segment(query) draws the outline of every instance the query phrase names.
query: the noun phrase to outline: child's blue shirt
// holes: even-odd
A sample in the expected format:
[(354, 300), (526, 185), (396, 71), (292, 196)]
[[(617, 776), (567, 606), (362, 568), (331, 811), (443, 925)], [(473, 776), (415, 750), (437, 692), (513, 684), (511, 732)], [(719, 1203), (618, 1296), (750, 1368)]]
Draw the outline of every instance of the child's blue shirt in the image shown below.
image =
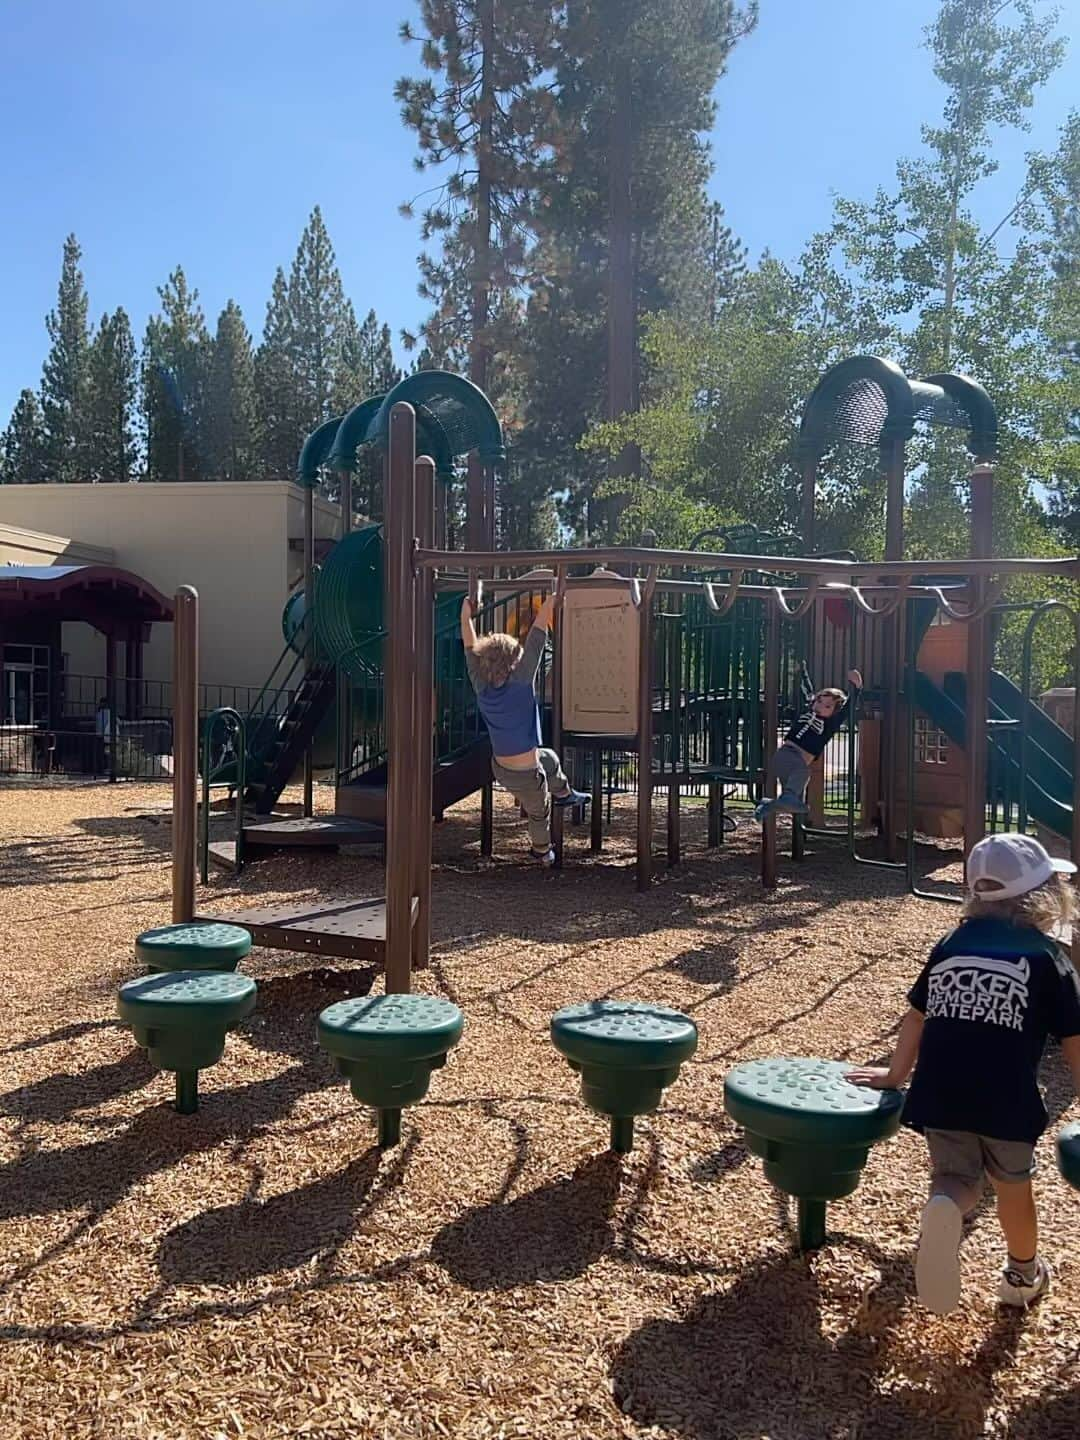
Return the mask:
[(487, 728), (495, 757), (519, 755), (542, 745), (539, 709), (535, 692), (535, 679), (546, 644), (546, 630), (534, 625), (527, 636), (522, 652), (505, 683), (499, 686), (484, 686), (476, 673), (474, 652), (466, 648), (466, 660), (469, 676), (476, 691), (481, 715)]

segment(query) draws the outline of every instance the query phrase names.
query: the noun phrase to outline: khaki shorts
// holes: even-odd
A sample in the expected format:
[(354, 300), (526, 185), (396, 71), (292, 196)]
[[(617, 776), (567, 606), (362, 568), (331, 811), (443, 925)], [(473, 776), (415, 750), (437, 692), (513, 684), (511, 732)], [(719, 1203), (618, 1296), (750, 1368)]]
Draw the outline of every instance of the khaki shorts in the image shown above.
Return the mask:
[(972, 1132), (927, 1128), (924, 1137), (930, 1154), (933, 1182), (945, 1178), (959, 1181), (977, 1191), (982, 1190), (985, 1174), (1002, 1183), (1021, 1183), (1030, 1179), (1035, 1173), (1034, 1145), (1029, 1142), (1007, 1141), (987, 1137)]

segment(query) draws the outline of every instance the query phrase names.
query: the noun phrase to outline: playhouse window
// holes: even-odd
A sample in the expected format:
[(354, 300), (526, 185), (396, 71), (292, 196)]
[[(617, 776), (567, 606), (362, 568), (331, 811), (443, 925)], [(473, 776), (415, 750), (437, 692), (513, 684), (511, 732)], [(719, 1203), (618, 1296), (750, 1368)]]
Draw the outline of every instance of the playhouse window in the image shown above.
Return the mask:
[(917, 763), (929, 765), (945, 765), (948, 761), (948, 738), (943, 732), (932, 725), (926, 717), (916, 716), (915, 755)]

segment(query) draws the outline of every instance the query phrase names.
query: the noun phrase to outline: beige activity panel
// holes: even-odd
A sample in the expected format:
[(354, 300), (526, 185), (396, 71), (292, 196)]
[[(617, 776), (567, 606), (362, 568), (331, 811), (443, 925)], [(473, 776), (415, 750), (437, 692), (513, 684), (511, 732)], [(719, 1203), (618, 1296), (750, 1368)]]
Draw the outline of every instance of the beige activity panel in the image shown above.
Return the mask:
[[(639, 667), (639, 613), (632, 602), (626, 580), (618, 584), (567, 590), (561, 618), (562, 632), (563, 729), (588, 733), (632, 736), (637, 732)], [(596, 571), (596, 575), (609, 575), (612, 580), (619, 579), (612, 572)]]

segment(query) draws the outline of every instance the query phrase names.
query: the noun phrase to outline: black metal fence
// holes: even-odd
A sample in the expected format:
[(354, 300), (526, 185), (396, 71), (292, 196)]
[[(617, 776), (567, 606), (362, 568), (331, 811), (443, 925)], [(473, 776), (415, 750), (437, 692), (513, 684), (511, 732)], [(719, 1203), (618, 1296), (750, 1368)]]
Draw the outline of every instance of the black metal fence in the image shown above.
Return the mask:
[[(115, 681), (116, 714), (99, 725), (99, 709), (109, 690), (105, 677), (65, 673), (54, 723), (25, 725), (0, 724), (0, 776), (51, 776), (169, 781), (172, 775), (172, 685), (168, 681)], [(219, 706), (230, 705), (247, 715), (261, 692), (256, 688), (202, 683), (199, 688), (200, 713), (204, 716)]]

